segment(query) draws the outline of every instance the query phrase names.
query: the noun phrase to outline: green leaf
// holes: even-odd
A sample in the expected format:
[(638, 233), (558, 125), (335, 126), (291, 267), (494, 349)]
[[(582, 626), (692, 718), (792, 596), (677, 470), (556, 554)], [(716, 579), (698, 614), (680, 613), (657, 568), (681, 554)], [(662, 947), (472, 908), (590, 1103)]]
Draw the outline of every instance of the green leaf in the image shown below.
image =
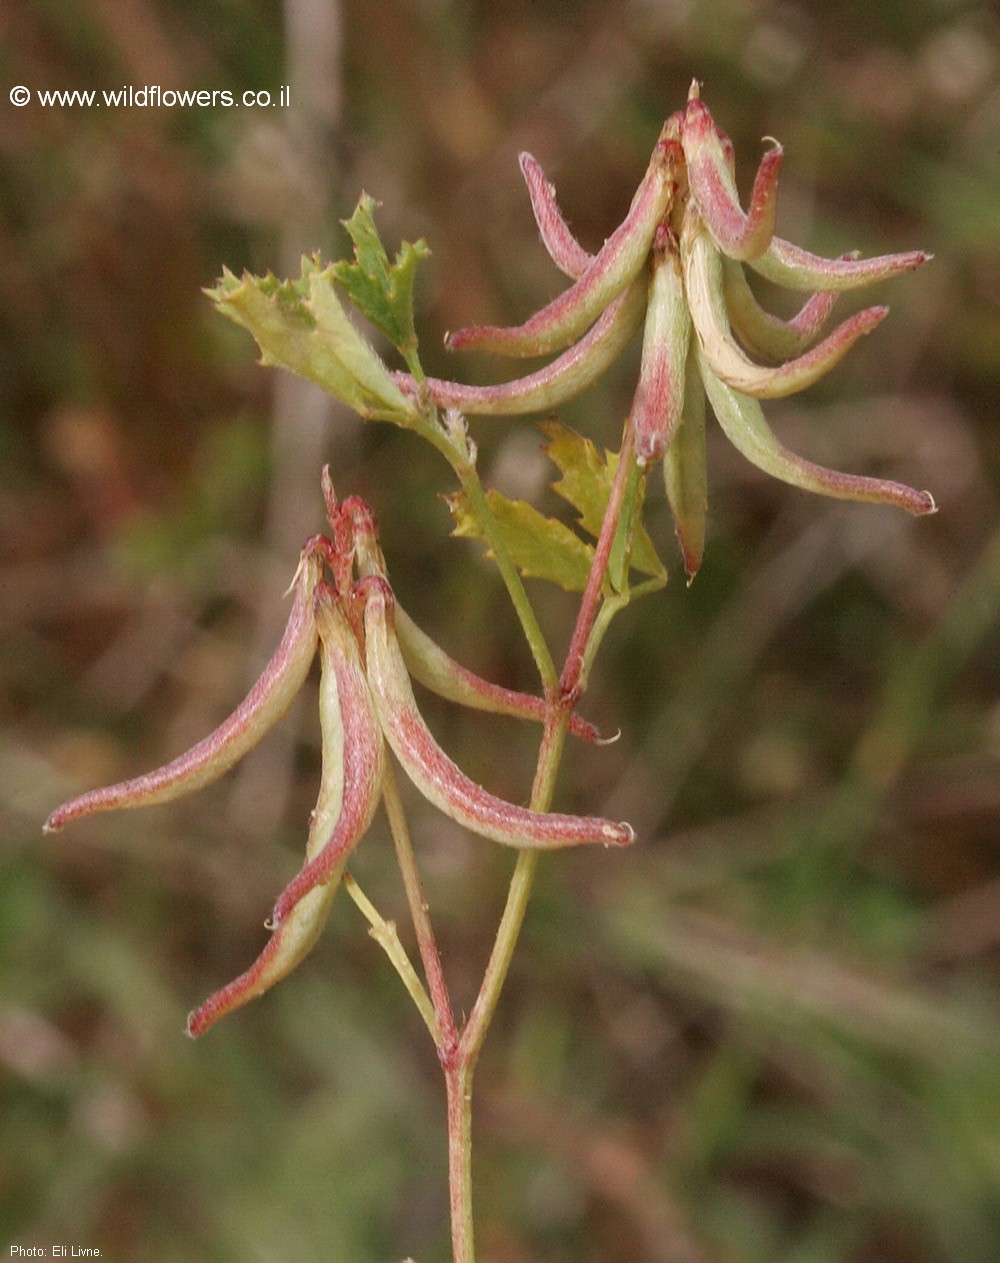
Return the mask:
[[(487, 499), (514, 564), (524, 577), (547, 579), (568, 591), (584, 591), (593, 558), (593, 548), (575, 535), (563, 522), (546, 517), (524, 501), (511, 500), (494, 490), (489, 490)], [(459, 492), (445, 497), (455, 522), (453, 534), (457, 537), (485, 540), (481, 527), (464, 493)]]
[(316, 383), (357, 411), (363, 418), (388, 420), (407, 425), (412, 420), (413, 406), (399, 390), (385, 366), (348, 318), (334, 289), (334, 268), (320, 264), (318, 256), (303, 259), (300, 279), (280, 281), (272, 275), (256, 277), (246, 273), (240, 279), (227, 270), (214, 290), (207, 291), (221, 312), (249, 331), (262, 351), (262, 363), (284, 367)]
[[(606, 451), (602, 459), (593, 443), (556, 420), (551, 419), (541, 423), (539, 427), (549, 440), (545, 447), (547, 454), (560, 470), (562, 477), (552, 484), (552, 489), (577, 510), (581, 527), (596, 538), (600, 531), (617, 465), (617, 454)], [(643, 573), (660, 578), (665, 577), (666, 571), (640, 521), (643, 487), (643, 480), (636, 480), (635, 498), (626, 507), (622, 520), (633, 523), (629, 564)]]
[(374, 325), (384, 332), (403, 354), (416, 348), (413, 309), (413, 293), (416, 265), (430, 253), (425, 242), (403, 243), (392, 265), (379, 236), (372, 216), (377, 204), (368, 194), (363, 193), (352, 216), (343, 222), (354, 244), (355, 263), (340, 261), (333, 266), (333, 273), (347, 296)]

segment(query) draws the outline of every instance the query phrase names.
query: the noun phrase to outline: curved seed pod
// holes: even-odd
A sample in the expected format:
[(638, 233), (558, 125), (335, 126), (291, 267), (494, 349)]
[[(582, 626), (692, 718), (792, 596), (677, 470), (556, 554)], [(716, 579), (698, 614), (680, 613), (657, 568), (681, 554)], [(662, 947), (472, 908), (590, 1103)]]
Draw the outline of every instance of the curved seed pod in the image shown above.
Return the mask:
[(681, 243), (681, 254), (691, 315), (703, 354), (717, 376), (734, 388), (758, 398), (777, 398), (799, 391), (812, 384), (832, 368), (859, 338), (872, 331), (888, 315), (888, 307), (873, 307), (858, 313), (842, 323), (826, 339), (804, 354), (777, 367), (760, 366), (749, 360), (731, 337), (725, 307), (721, 259), (713, 242), (695, 216), (689, 214), (685, 220)]
[(890, 480), (851, 475), (823, 467), (791, 452), (780, 443), (769, 426), (757, 400), (735, 390), (718, 378), (704, 356), (699, 356), (700, 371), (711, 406), (725, 434), (746, 459), (768, 474), (792, 485), (829, 497), (897, 506), (916, 516), (937, 511), (930, 492), (917, 490)]
[(231, 715), (207, 737), (169, 763), (147, 774), (81, 795), (56, 809), (45, 822), (44, 831), (51, 834), (74, 820), (103, 811), (134, 808), (164, 803), (214, 782), (243, 757), (284, 714), (306, 678), (316, 650), (317, 635), (313, 611), (313, 595), (320, 578), (324, 548), (321, 539), (311, 540), (302, 552), (293, 585), (295, 594), (292, 609), (281, 643), (250, 692)]
[(631, 826), (594, 818), (537, 812), (502, 800), (471, 781), (446, 755), (431, 735), (418, 711), (393, 628), (393, 594), (387, 582), (378, 575), (362, 580), (358, 587), (365, 599), (365, 626), (368, 678), (385, 736), (411, 780), (434, 805), (462, 825), (483, 836), (517, 848), (556, 848), (592, 843), (623, 845), (635, 840)]
[[(394, 600), (394, 629), (406, 667), (411, 675), (427, 688), (448, 700), (479, 710), (544, 723), (546, 716), (545, 701), (539, 697), (507, 689), (488, 681), (457, 662), (415, 623), (398, 602)], [(385, 561), (378, 543), (377, 521), (369, 505), (358, 497), (349, 497), (341, 508), (351, 514), (354, 534), (354, 549), (361, 578), (373, 575), (387, 578)], [(573, 712), (569, 720), (569, 731), (581, 739), (594, 742), (600, 739), (596, 728)]]
[[(487, 712), (543, 723), (546, 718), (546, 705), (541, 697), (514, 691), (488, 681), (455, 661), (413, 621), (397, 601), (394, 606), (394, 628), (405, 665), (412, 677), (438, 695), (462, 705)], [(596, 743), (600, 738), (595, 727), (573, 712), (569, 720), (569, 732), (584, 740)]]
[(299, 902), (286, 922), (272, 934), (258, 958), (244, 973), (214, 993), (187, 1016), (187, 1033), (192, 1039), (201, 1036), (222, 1017), (261, 995), (286, 977), (311, 951), (325, 926), (338, 883), (332, 882), (314, 889)]
[(675, 430), (664, 458), (665, 487), (689, 585), (700, 567), (705, 548), (707, 505), (707, 473), (705, 423), (705, 394), (698, 368), (697, 351), (692, 339), (689, 346), (686, 368), (684, 400), (681, 421)]
[(750, 261), (750, 265), (765, 278), (786, 288), (798, 291), (820, 290), (842, 292), (888, 280), (918, 267), (934, 257), (923, 251), (914, 251), (863, 259), (850, 255), (829, 259), (815, 255), (775, 236), (765, 253)]
[(653, 270), (649, 285), (639, 380), (632, 406), (636, 461), (640, 467), (662, 458), (670, 444), (681, 413), (684, 397), (685, 366), (691, 329), (691, 322), (686, 299), (676, 238), (670, 229), (662, 227), (658, 230), (653, 253)]
[(552, 259), (560, 270), (573, 279), (579, 278), (595, 258), (581, 246), (568, 227), (556, 203), (554, 187), (547, 179), (541, 167), (529, 152), (521, 152), (519, 156), (519, 165), (528, 190), (534, 215), (543, 244)]
[(784, 321), (760, 306), (749, 285), (742, 264), (725, 257), (722, 261), (725, 306), (732, 329), (752, 352), (773, 360), (786, 360), (800, 354), (813, 342), (828, 318), (837, 300), (837, 293), (820, 291), (812, 294), (794, 317)]
[(336, 883), (350, 855), (370, 825), (380, 797), (384, 771), (384, 742), (366, 679), (363, 660), (357, 640), (343, 611), (329, 598), (318, 603), (316, 612), (324, 674), (320, 697), (321, 719), (325, 731), (339, 748), (342, 765), (342, 806), (335, 826), (319, 853), (307, 856), (308, 862), (281, 894), (273, 909), (272, 924), (279, 928), (301, 899), (317, 886)]
[[(544, 368), (518, 379), (497, 385), (474, 386), (428, 377), (424, 384), (438, 407), (456, 408), (468, 415), (515, 415), (551, 409), (565, 402), (593, 384), (621, 354), (639, 327), (646, 301), (644, 280), (638, 277), (626, 291), (611, 302), (585, 336)], [(403, 389), (416, 390), (414, 380), (405, 373), (393, 375)]]
[(694, 94), (688, 102), (681, 134), (691, 193), (714, 241), (725, 254), (735, 259), (752, 260), (765, 252), (772, 238), (775, 224), (777, 183), (783, 152), (778, 143), (762, 157), (755, 179), (748, 213), (742, 210), (732, 172), (731, 144), (718, 127), (704, 103)]
[[(193, 1037), (199, 1036), (224, 1015), (262, 994), (285, 976), (310, 952), (325, 925), (329, 909), (337, 890), (339, 873), (331, 869), (322, 884), (314, 884), (298, 898), (274, 931), (253, 966), (211, 996), (188, 1016), (187, 1032)], [(350, 791), (345, 765), (345, 730), (341, 710), (341, 681), (332, 640), (328, 623), (333, 607), (328, 598), (320, 597), (317, 614), (324, 634), (320, 691), (320, 711), (322, 742), (322, 768), (320, 790), (311, 820), (306, 849), (306, 870), (327, 851), (331, 839), (337, 836), (341, 821), (352, 812), (349, 803)], [(348, 628), (356, 657), (360, 653)]]
[(447, 336), (446, 345), (452, 349), (474, 348), (511, 356), (536, 356), (559, 350), (585, 331), (605, 307), (633, 281), (644, 265), (657, 226), (668, 210), (674, 189), (674, 171), (677, 160), (677, 143), (661, 135), (644, 178), (623, 223), (612, 234), (576, 283), (522, 324), (516, 327), (474, 326), (456, 331)]

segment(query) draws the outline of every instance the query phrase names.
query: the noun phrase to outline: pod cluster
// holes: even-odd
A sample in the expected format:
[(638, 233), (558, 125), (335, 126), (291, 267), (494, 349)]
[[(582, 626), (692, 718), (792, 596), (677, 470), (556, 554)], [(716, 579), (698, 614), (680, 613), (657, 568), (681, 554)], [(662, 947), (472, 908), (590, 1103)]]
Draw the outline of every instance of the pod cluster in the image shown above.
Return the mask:
[[(297, 965), (318, 939), (349, 857), (368, 830), (382, 796), (388, 745), (413, 783), (436, 807), (473, 832), (511, 847), (552, 849), (585, 844), (624, 845), (635, 840), (631, 826), (597, 818), (536, 811), (500, 798), (467, 777), (438, 744), (419, 713), (410, 675), (445, 697), (476, 708), (540, 722), (547, 718), (544, 700), (494, 685), (459, 665), (414, 624), (396, 600), (388, 580), (373, 512), (356, 496), (337, 505), (326, 470), (324, 484), (331, 530), (306, 542), (291, 587), (292, 607), (282, 641), (245, 699), (214, 732), (168, 764), (144, 775), (81, 795), (52, 811), (43, 828), (50, 833), (93, 813), (165, 803), (215, 781), (249, 751), (284, 714), (305, 681), (317, 652), (321, 663), (319, 697), (322, 749), (320, 788), (310, 824), (303, 866), (277, 898), (269, 923), (271, 937), (251, 968), (214, 994), (189, 1016), (188, 1033), (199, 1036), (220, 1017), (264, 992)], [(569, 730), (587, 741), (598, 738), (592, 726), (573, 714)]]
[[(574, 282), (554, 300), (516, 327), (472, 326), (446, 336), (451, 349), (473, 348), (513, 357), (556, 355), (543, 368), (499, 385), (475, 386), (433, 378), (422, 385), (437, 405), (476, 415), (514, 415), (554, 408), (594, 382), (643, 327), (642, 365), (629, 417), (636, 459), (642, 467), (662, 462), (667, 494), (688, 576), (697, 572), (704, 551), (706, 511), (705, 425), (706, 399), (728, 439), (747, 459), (777, 479), (826, 496), (895, 505), (917, 515), (935, 511), (932, 495), (886, 479), (853, 475), (822, 467), (784, 448), (766, 421), (759, 401), (801, 391), (831, 369), (859, 338), (871, 332), (888, 313), (882, 305), (859, 311), (818, 341), (839, 293), (881, 282), (922, 265), (930, 256), (920, 250), (861, 260), (855, 253), (827, 260), (774, 236), (781, 145), (773, 141), (759, 164), (746, 210), (736, 188), (733, 146), (702, 101), (695, 81), (685, 110), (668, 118), (625, 219), (596, 254), (589, 254), (571, 234), (541, 167), (528, 153), (519, 158), (541, 238), (552, 260)], [(799, 312), (787, 321), (761, 308), (747, 280), (746, 267), (779, 286), (810, 294)], [(413, 379), (400, 372), (394, 380), (405, 393), (419, 390)]]

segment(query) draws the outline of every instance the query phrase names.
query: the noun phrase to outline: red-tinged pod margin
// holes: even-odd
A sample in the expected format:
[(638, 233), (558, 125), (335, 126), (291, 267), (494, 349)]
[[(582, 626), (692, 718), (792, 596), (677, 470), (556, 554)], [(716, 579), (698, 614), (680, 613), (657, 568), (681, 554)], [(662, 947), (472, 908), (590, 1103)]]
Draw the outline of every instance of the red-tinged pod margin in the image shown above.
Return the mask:
[(266, 732), (283, 716), (305, 680), (316, 651), (317, 633), (313, 609), (313, 596), (320, 578), (327, 546), (319, 536), (305, 545), (293, 583), (294, 600), (286, 628), (277, 650), (251, 690), (234, 712), (210, 735), (163, 767), (129, 780), (83, 794), (54, 810), (42, 827), (46, 833), (56, 832), (74, 820), (104, 811), (136, 808), (163, 803), (206, 786), (219, 778), (260, 741)]
[(316, 886), (338, 880), (345, 863), (368, 828), (380, 800), (384, 771), (384, 741), (365, 674), (361, 651), (345, 615), (331, 599), (319, 599), (316, 612), (324, 674), (320, 699), (321, 721), (328, 740), (337, 744), (342, 758), (342, 806), (335, 825), (323, 847), (305, 865), (280, 896), (272, 912), (272, 924), (279, 928), (299, 901)]
[[(473, 709), (543, 723), (548, 715), (544, 698), (508, 689), (487, 680), (455, 661), (413, 621), (397, 601), (394, 607), (394, 627), (404, 662), (411, 676), (440, 696)], [(568, 721), (568, 731), (586, 742), (599, 742), (600, 734), (594, 726), (573, 712)]]
[(828, 319), (837, 300), (837, 294), (826, 290), (813, 293), (794, 316), (786, 320), (774, 315), (760, 306), (747, 280), (743, 266), (732, 259), (723, 259), (723, 283), (726, 309), (732, 329), (751, 352), (773, 360), (784, 360), (799, 355), (811, 345)]
[(634, 841), (634, 832), (629, 824), (556, 813), (541, 813), (500, 799), (469, 779), (441, 749), (426, 726), (418, 710), (394, 630), (392, 590), (386, 580), (377, 575), (361, 580), (359, 588), (365, 603), (365, 637), (368, 678), (385, 736), (410, 779), (426, 798), (456, 822), (483, 836), (515, 848), (551, 849), (587, 844), (625, 845)]
[(478, 349), (511, 356), (536, 356), (554, 352), (569, 344), (588, 328), (613, 298), (620, 294), (643, 269), (657, 227), (669, 208), (675, 189), (676, 170), (680, 158), (678, 141), (661, 134), (648, 168), (627, 215), (577, 282), (519, 327), (472, 326), (447, 335), (446, 344), (450, 349)]
[[(324, 928), (338, 885), (339, 873), (329, 872), (325, 882), (313, 885), (295, 902), (249, 969), (212, 995), (188, 1016), (187, 1031), (191, 1037), (201, 1036), (222, 1017), (264, 993), (283, 978), (308, 954)], [(306, 847), (306, 868), (323, 855), (345, 816), (353, 811), (348, 802), (351, 792), (347, 787), (350, 777), (345, 756), (345, 730), (341, 714), (341, 677), (335, 655), (326, 647), (334, 638), (339, 646), (343, 616), (321, 589), (317, 594), (318, 623), (324, 635), (320, 689), (322, 765), (319, 795), (312, 815)], [(338, 620), (338, 630), (332, 634), (329, 621)]]
[(691, 193), (716, 244), (729, 258), (751, 260), (763, 254), (772, 240), (776, 214), (777, 185), (783, 151), (778, 143), (762, 157), (755, 179), (748, 212), (742, 211), (731, 168), (731, 144), (715, 123), (707, 107), (696, 95), (688, 101), (681, 134)]
[[(542, 698), (508, 689), (490, 682), (457, 662), (415, 623), (398, 602), (394, 600), (394, 626), (405, 663), (411, 675), (427, 688), (446, 699), (475, 709), (544, 723), (547, 709)], [(378, 521), (372, 508), (361, 496), (348, 496), (338, 507), (332, 495), (327, 495), (328, 508), (339, 524), (346, 523), (352, 536), (344, 551), (356, 561), (360, 578), (376, 575), (388, 579), (385, 559), (380, 546)], [(598, 742), (602, 740), (597, 728), (574, 712), (569, 719), (568, 732), (587, 742)], [(324, 483), (329, 481), (328, 471), (324, 469)]]
[(750, 261), (750, 266), (766, 279), (786, 288), (798, 291), (820, 290), (842, 292), (886, 281), (921, 266), (932, 259), (932, 255), (922, 251), (913, 251), (862, 259), (853, 254), (830, 259), (815, 255), (775, 236), (765, 253)]
[(781, 444), (767, 423), (760, 405), (755, 398), (733, 389), (717, 377), (704, 357), (699, 355), (699, 367), (709, 401), (720, 425), (729, 440), (745, 458), (768, 475), (814, 493), (840, 499), (883, 504), (901, 508), (915, 515), (923, 515), (937, 511), (932, 494), (890, 480), (849, 474), (823, 467), (790, 451)]
[(686, 361), (691, 331), (691, 321), (686, 300), (676, 237), (668, 227), (658, 228), (653, 254), (653, 270), (649, 286), (639, 379), (633, 402), (631, 422), (634, 428), (636, 461), (642, 467), (661, 459), (669, 446), (682, 413)]
[(543, 244), (556, 266), (573, 280), (579, 278), (593, 261), (594, 256), (585, 250), (575, 238), (565, 221), (555, 199), (555, 191), (537, 161), (526, 151), (519, 154), (519, 165), (528, 190), (535, 219)]
[[(406, 667), (413, 678), (441, 697), (473, 709), (541, 723), (545, 723), (547, 708), (542, 698), (508, 689), (487, 680), (457, 662), (415, 623), (398, 602), (394, 600), (394, 629)], [(354, 552), (361, 578), (376, 575), (387, 578), (385, 561), (379, 545), (377, 520), (369, 505), (359, 497), (349, 497), (340, 508), (351, 518), (354, 535)], [(590, 742), (600, 742), (600, 734), (594, 726), (575, 713), (571, 713), (568, 724), (569, 733)]]
[[(545, 367), (523, 377), (495, 385), (475, 386), (429, 377), (422, 383), (438, 407), (455, 408), (468, 415), (498, 415), (509, 416), (550, 410), (572, 398), (593, 384), (621, 354), (639, 327), (645, 303), (645, 280), (638, 277), (624, 293), (612, 300), (585, 335)], [(406, 373), (393, 373), (395, 383), (405, 392), (417, 391), (415, 380)]]
[(691, 316), (703, 354), (717, 376), (735, 389), (758, 398), (778, 398), (803, 390), (833, 368), (859, 338), (871, 332), (889, 314), (886, 307), (874, 307), (855, 314), (840, 325), (820, 343), (796, 358), (774, 367), (759, 365), (748, 359), (731, 335), (726, 307), (722, 261), (717, 248), (699, 218), (688, 209), (681, 238), (681, 255)]

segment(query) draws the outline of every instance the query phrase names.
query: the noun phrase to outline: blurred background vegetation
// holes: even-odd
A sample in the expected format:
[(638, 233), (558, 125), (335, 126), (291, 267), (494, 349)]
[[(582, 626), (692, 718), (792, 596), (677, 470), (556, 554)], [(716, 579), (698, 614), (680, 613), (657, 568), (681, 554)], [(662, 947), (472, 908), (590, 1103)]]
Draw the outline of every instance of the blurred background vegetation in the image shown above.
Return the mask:
[[(988, 1263), (1000, 1258), (1000, 707), (999, 698), (1000, 16), (986, 0), (590, 0), (341, 0), (6, 0), (0, 11), (0, 624), (0, 1244), (97, 1246), (114, 1263), (443, 1260), (447, 1254), (443, 1095), (434, 1054), (396, 979), (346, 898), (312, 957), (289, 981), (194, 1045), (183, 1037), (184, 1013), (256, 955), (272, 898), (297, 866), (318, 772), (317, 726), (308, 698), (246, 765), (197, 799), (41, 838), (40, 821), (65, 796), (161, 763), (211, 727), (242, 695), (278, 635), (300, 541), (323, 525), (318, 469), (328, 459), (338, 491), (371, 499), (402, 601), (458, 658), (506, 684), (533, 688), (531, 664), (489, 564), (449, 533), (447, 469), (408, 435), (358, 422), (298, 383), (256, 366), (251, 340), (214, 313), (200, 291), (226, 266), (290, 272), (303, 249), (346, 250), (339, 224), (364, 188), (379, 199), (386, 243), (424, 235), (433, 251), (418, 284), (427, 369), (481, 380), (502, 369), (476, 358), (445, 362), (441, 333), (471, 320), (518, 320), (562, 286), (536, 239), (515, 156), (526, 147), (542, 161), (579, 236), (593, 249), (621, 218), (664, 117), (683, 103), (692, 75), (736, 146), (743, 188), (768, 134), (786, 145), (779, 232), (818, 251), (931, 249), (934, 263), (885, 289), (893, 317), (815, 390), (767, 410), (790, 445), (826, 463), (931, 487), (941, 512), (929, 521), (817, 500), (762, 478), (712, 435), (710, 540), (705, 568), (687, 591), (660, 489), (650, 496), (650, 527), (671, 567), (671, 585), (615, 624), (583, 708), (618, 744), (568, 752), (559, 804), (633, 820), (642, 840), (628, 855), (570, 854), (547, 861), (480, 1074), (475, 1153), (479, 1241), (484, 1263)], [(413, 801), (415, 829), (458, 1007), (473, 1001), (512, 861)], [(291, 109), (46, 109), (8, 104), (13, 83), (37, 87), (291, 88)], [(467, 769), (509, 797), (527, 795), (537, 734), (425, 700), (432, 726)], [(475, 428), (485, 480), (558, 511), (532, 426), (484, 421)], [(635, 357), (563, 414), (592, 438), (616, 445)], [(384, 825), (377, 823), (353, 870), (387, 916), (404, 912)], [(547, 630), (564, 645), (574, 605), (560, 591), (537, 592)]]

